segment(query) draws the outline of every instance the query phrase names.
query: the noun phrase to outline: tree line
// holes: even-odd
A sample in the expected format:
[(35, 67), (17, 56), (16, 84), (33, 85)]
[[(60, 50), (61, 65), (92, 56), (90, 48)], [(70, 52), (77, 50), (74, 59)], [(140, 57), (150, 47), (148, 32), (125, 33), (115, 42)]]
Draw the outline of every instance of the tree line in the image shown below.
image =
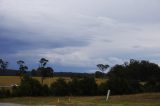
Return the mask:
[[(53, 68), (49, 67), (45, 67), (46, 65), (46, 64), (50, 61), (44, 58), (41, 58), (39, 61), (39, 67), (35, 70), (34, 68), (31, 72), (32, 75), (37, 75), (41, 77), (41, 82), (43, 85), (43, 80), (48, 77), (52, 77), (53, 76), (53, 72), (54, 72)], [(23, 76), (26, 75), (28, 68), (23, 60), (19, 60), (18, 59), (17, 64), (19, 67), (19, 68), (16, 74), (20, 77), (21, 80)], [(5, 72), (7, 71), (8, 63), (9, 62), (7, 62), (2, 59), (0, 59), (0, 71)]]
[[(160, 66), (159, 68), (158, 64), (152, 63), (148, 61), (144, 60), (136, 60), (132, 59), (128, 62), (124, 62), (124, 64), (120, 65), (116, 65), (110, 69), (110, 70), (107, 74), (108, 79), (112, 81), (114, 80), (118, 80), (114, 82), (117, 82), (116, 84), (117, 86), (118, 81), (122, 81), (126, 83), (132, 84), (132, 83), (136, 86), (134, 87), (126, 86), (129, 88), (126, 90), (133, 89), (139, 89), (140, 92), (159, 92), (160, 90)], [(112, 86), (114, 85), (113, 83)]]
[[(48, 67), (45, 67), (48, 61), (49, 60), (47, 60), (43, 58), (39, 60), (40, 66), (35, 72), (41, 76), (41, 84), (38, 80), (34, 79), (30, 76), (26, 75), (20, 76), (21, 80), (21, 82), (19, 86), (15, 86), (12, 88), (12, 92), (11, 92), (7, 90), (1, 89), (0, 92), (1, 97), (16, 96), (83, 96), (102, 95), (106, 95), (107, 91), (107, 90), (111, 89), (111, 94), (115, 95), (132, 94), (136, 93), (153, 92), (160, 92), (160, 68), (157, 64), (144, 60), (136, 60), (132, 59), (128, 62), (124, 62), (124, 64), (118, 65), (111, 67), (108, 73), (104, 73), (105, 70), (108, 69), (109, 65), (98, 64), (97, 67), (98, 67), (100, 71), (96, 71), (95, 73), (90, 76), (76, 77), (72, 77), (72, 81), (66, 82), (64, 78), (59, 78), (56, 82), (52, 83), (51, 84), (50, 86), (43, 84), (43, 80), (48, 77), (52, 77), (54, 73), (53, 69), (48, 69)], [(25, 66), (24, 62), (20, 62), (19, 65), (19, 71), (24, 71), (28, 68), (24, 68)], [(103, 83), (97, 84), (95, 78), (100, 78), (105, 81)]]

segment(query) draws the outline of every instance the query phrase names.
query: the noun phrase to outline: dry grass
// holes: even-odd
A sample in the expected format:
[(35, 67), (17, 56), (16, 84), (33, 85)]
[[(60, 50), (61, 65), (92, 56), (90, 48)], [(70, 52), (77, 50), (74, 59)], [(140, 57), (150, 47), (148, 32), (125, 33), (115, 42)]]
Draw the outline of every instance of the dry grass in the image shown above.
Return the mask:
[[(16, 76), (0, 76), (0, 86), (10, 86), (12, 84), (20, 84), (20, 77)], [(56, 81), (59, 77), (55, 77), (51, 78), (47, 78), (44, 80), (44, 84), (50, 85), (51, 83)], [(67, 82), (71, 80), (71, 78), (67, 77), (61, 77), (64, 78)], [(39, 77), (34, 77), (32, 78), (36, 79), (41, 82), (41, 78)]]
[[(16, 76), (0, 76), (0, 86), (10, 86), (12, 84), (20, 84), (20, 77)], [(54, 82), (59, 78), (61, 77), (54, 77), (52, 78), (47, 78), (44, 80), (44, 84), (50, 85), (53, 81)], [(96, 82), (98, 85), (106, 81), (106, 79), (102, 79), (96, 78)], [(71, 80), (71, 78), (69, 77), (62, 77), (60, 78), (64, 78), (66, 82), (72, 81)], [(41, 78), (39, 77), (34, 77), (32, 78), (36, 79), (41, 82)]]
[(16, 76), (0, 76), (0, 86), (10, 86), (12, 84), (19, 84), (20, 82), (20, 78)]
[(97, 78), (95, 79), (97, 84), (100, 85), (102, 83), (106, 82), (107, 80), (108, 79)]
[[(15, 98), (10, 98), (0, 99), (0, 102), (5, 103), (5, 102), (14, 103), (22, 104), (39, 105), (48, 105), (65, 106), (160, 106), (160, 93), (147, 93), (145, 94), (128, 95), (120, 96), (111, 96), (107, 102), (105, 100), (105, 96), (101, 96), (83, 97), (70, 97), (71, 101), (69, 103), (69, 97), (27, 97)], [(58, 98), (59, 98), (59, 104), (58, 102)]]

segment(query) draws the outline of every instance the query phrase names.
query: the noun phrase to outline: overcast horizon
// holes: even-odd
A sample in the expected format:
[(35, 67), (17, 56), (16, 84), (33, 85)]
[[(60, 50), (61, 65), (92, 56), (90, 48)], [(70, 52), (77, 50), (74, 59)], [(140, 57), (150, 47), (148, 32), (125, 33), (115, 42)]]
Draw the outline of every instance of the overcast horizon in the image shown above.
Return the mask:
[(24, 60), (29, 69), (36, 68), (38, 67), (38, 61), (43, 57), (49, 60), (48, 66), (54, 67), (55, 71), (84, 72), (95, 72), (97, 69), (96, 65), (100, 63), (104, 64), (108, 64), (112, 66), (116, 64), (122, 64), (130, 59), (147, 60), (160, 64), (160, 16), (159, 12), (160, 8), (160, 0), (13, 0), (0, 0), (0, 58), (1, 58), (9, 62), (9, 68), (17, 69), (19, 67), (16, 63), (17, 60)]

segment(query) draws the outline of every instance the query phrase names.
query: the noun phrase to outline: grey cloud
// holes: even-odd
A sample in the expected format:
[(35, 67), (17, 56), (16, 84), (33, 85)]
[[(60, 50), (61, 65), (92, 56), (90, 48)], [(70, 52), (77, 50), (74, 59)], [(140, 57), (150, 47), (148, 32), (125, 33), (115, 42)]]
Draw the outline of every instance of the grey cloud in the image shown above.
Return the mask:
[(160, 8), (160, 1), (158, 0), (100, 0), (101, 1), (85, 0), (43, 0), (0, 0), (0, 52), (1, 50), (0, 56), (9, 55), (13, 59), (17, 59), (18, 57), (31, 58), (29, 61), (39, 58), (43, 56), (50, 58), (54, 60), (56, 64), (61, 65), (65, 67), (70, 67), (75, 66), (80, 69), (82, 67), (89, 70), (93, 70), (94, 65), (100, 62), (114, 64), (122, 62), (124, 60), (131, 58), (145, 58), (149, 57), (151, 59), (153, 58), (153, 54), (157, 53), (156, 49), (159, 49), (160, 20), (160, 16), (159, 12)]
[(136, 49), (142, 48), (142, 46), (140, 45), (133, 45), (135, 46), (131, 46)]

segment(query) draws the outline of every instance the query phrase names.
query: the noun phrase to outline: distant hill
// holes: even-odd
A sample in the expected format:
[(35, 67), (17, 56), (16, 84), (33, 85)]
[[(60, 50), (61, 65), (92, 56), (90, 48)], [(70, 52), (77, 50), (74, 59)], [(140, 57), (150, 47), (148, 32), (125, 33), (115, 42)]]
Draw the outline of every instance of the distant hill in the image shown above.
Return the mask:
[[(53, 76), (60, 77), (82, 77), (91, 76), (94, 74), (86, 73), (81, 73), (67, 72), (54, 72)], [(18, 70), (9, 69), (5, 71), (6, 72), (0, 71), (0, 76), (17, 76), (17, 72)], [(25, 74), (31, 75), (31, 71), (27, 71), (27, 73)], [(36, 75), (35, 74), (35, 76), (36, 76)]]
[(53, 76), (61, 77), (59, 76), (64, 77), (82, 77), (93, 76), (93, 74), (89, 73), (81, 73), (67, 72), (54, 72)]
[(16, 76), (17, 74), (17, 70), (8, 69), (8, 70), (3, 71), (5, 72), (1, 71), (0, 72), (0, 76)]

